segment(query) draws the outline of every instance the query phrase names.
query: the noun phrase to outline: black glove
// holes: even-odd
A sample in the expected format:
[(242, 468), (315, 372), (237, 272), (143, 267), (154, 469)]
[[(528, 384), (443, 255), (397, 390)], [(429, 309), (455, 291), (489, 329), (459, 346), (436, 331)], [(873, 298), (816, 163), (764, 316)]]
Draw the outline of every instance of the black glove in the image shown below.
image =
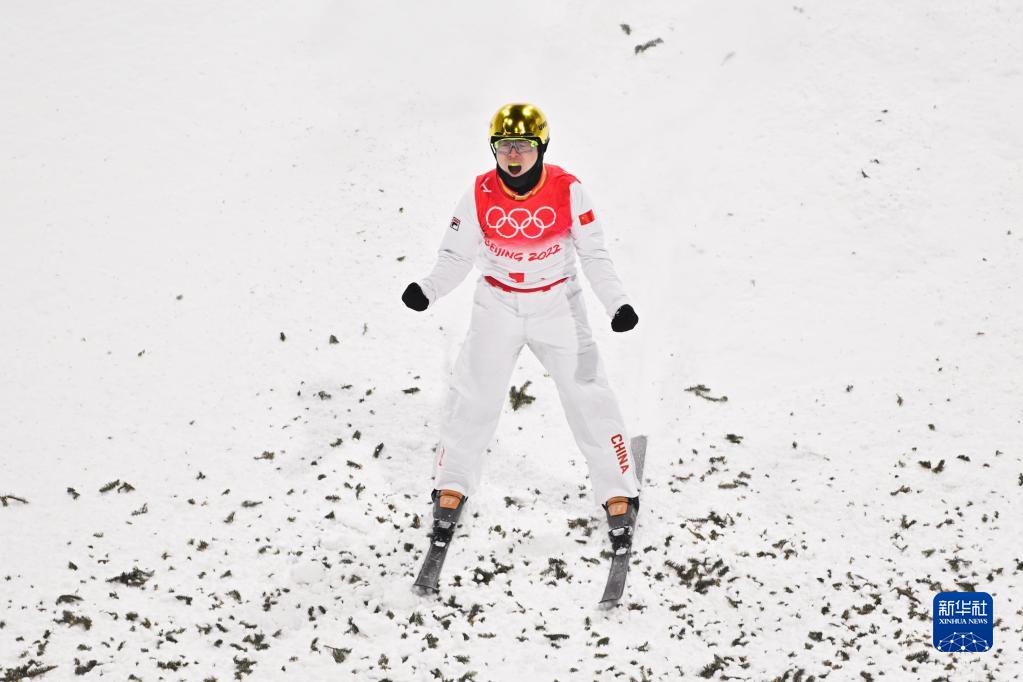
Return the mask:
[(613, 331), (618, 332), (624, 332), (632, 329), (638, 324), (638, 317), (631, 305), (625, 304), (618, 309), (612, 318), (611, 325)]
[(429, 301), (418, 283), (414, 282), (409, 284), (402, 295), (402, 300), (407, 307), (416, 311), (425, 311), (429, 305)]

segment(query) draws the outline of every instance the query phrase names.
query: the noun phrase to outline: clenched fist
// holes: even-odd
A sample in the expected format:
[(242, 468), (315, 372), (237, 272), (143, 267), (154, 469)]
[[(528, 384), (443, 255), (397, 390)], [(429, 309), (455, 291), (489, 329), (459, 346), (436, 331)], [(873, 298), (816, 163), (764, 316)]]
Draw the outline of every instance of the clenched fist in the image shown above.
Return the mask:
[(416, 311), (425, 311), (429, 305), (429, 301), (418, 283), (414, 282), (409, 284), (402, 295), (402, 300), (407, 307)]
[(631, 305), (627, 304), (620, 307), (613, 316), (611, 323), (612, 330), (616, 332), (624, 332), (632, 329), (638, 324), (638, 317)]

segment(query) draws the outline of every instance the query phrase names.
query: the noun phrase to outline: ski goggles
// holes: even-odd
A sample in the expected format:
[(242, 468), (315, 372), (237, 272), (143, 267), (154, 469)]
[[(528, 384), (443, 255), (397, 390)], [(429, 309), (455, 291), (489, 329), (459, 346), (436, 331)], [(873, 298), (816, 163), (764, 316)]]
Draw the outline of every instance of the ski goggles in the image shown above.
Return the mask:
[(495, 152), (503, 154), (509, 154), (513, 149), (520, 154), (524, 154), (539, 147), (537, 141), (523, 138), (507, 138), (494, 141), (492, 145)]

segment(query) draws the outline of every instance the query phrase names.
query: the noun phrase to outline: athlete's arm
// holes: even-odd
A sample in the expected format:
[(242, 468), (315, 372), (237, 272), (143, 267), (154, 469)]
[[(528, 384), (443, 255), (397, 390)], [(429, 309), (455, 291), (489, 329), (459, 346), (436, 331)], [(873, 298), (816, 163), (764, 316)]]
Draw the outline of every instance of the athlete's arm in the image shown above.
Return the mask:
[(452, 219), (446, 230), (438, 254), (437, 262), (429, 276), (419, 281), (420, 286), (431, 304), (451, 291), (462, 281), (471, 269), (482, 242), (482, 231), (479, 225), (476, 213), (474, 189), (470, 188), (456, 206)]
[(575, 248), (579, 256), (582, 268), (595, 293), (609, 316), (614, 316), (621, 306), (626, 305), (629, 301), (604, 242), (604, 235), (600, 218), (595, 212), (591, 201), (579, 182), (575, 182), (570, 186), (571, 208), (574, 217), (571, 233)]

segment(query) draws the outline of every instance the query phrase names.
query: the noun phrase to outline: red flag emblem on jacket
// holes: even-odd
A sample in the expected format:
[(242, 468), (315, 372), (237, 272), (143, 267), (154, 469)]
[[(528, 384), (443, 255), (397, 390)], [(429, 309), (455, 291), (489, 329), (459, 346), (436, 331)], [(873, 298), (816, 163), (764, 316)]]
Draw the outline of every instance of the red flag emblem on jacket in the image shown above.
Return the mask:
[(594, 221), (595, 219), (595, 215), (593, 210), (590, 210), (585, 213), (580, 215), (579, 219), (581, 226), (585, 226)]

